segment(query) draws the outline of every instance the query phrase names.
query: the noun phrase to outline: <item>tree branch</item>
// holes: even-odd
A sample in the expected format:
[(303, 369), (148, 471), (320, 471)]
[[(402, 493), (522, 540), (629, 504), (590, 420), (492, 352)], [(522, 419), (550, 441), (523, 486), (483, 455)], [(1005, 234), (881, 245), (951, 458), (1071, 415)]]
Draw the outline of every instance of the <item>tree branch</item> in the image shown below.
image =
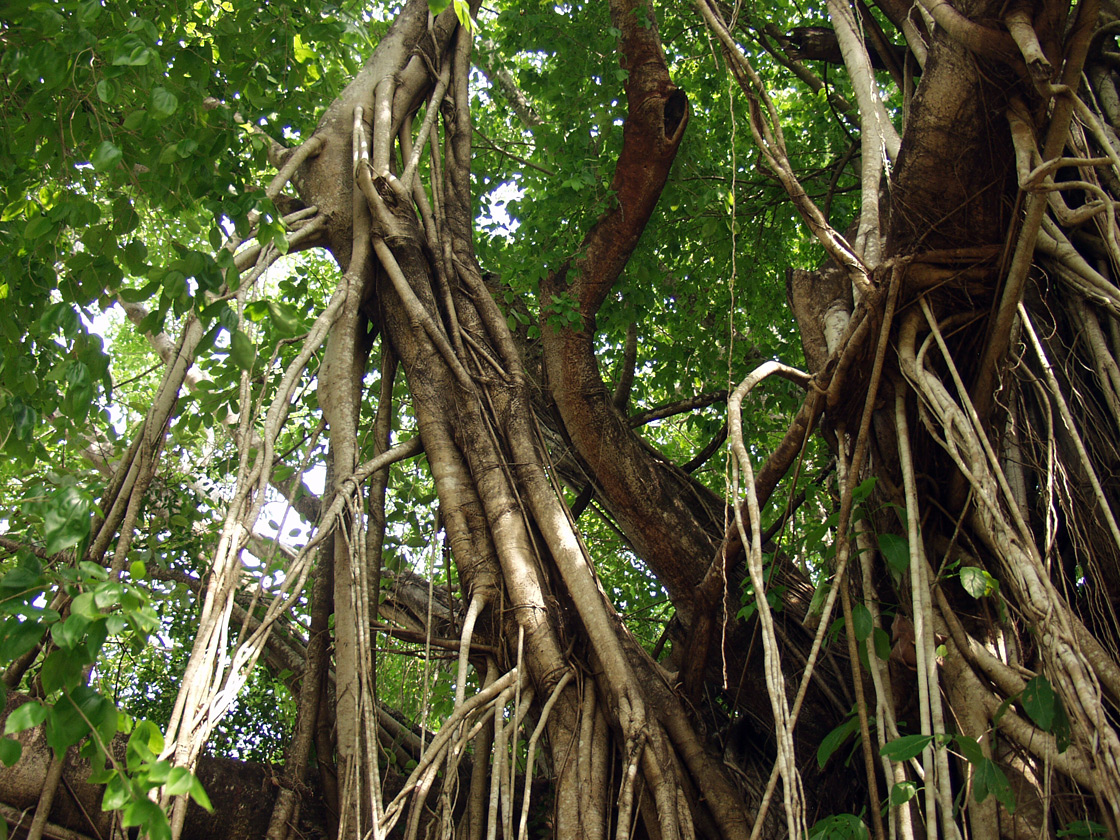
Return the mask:
[(703, 408), (716, 403), (726, 401), (728, 392), (724, 389), (700, 394), (687, 399), (671, 403), (631, 416), (628, 421), (631, 428), (642, 426), (654, 421)]

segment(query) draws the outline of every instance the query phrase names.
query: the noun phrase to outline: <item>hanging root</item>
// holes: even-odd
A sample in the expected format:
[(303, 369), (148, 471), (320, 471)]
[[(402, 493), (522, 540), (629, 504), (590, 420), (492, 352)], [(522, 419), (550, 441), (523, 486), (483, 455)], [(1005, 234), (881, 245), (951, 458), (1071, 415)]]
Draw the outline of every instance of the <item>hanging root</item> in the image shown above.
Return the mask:
[[(930, 333), (918, 343), (919, 312), (911, 313), (904, 322), (899, 337), (903, 372), (921, 399), (923, 424), (939, 439), (971, 486), (973, 503), (971, 526), (1000, 566), (1001, 580), (1026, 621), (1037, 630), (1044, 672), (1056, 688), (1074, 724), (1074, 742), (1087, 754), (1096, 754), (1091, 788), (1112, 811), (1114, 818), (1120, 814), (1120, 742), (1105, 716), (1099, 676), (1080, 647), (1080, 620), (1054, 586), (1038, 552), (1034, 538), (1022, 518), (1005, 475), (991, 447), (928, 306), (922, 306)], [(937, 346), (957, 388), (956, 400), (931, 369), (928, 351), (932, 345)]]

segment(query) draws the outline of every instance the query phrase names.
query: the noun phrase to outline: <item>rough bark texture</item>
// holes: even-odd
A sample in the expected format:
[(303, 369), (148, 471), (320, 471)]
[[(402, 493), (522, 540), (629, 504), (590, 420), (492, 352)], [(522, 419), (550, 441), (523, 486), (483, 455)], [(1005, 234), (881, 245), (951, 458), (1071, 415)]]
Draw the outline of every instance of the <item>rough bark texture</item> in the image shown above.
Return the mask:
[[(832, 259), (816, 271), (792, 269), (787, 288), (810, 374), (805, 402), (753, 483), (756, 532), (726, 525), (729, 509), (646, 442), (624, 413), (625, 387), (612, 395), (596, 359), (596, 320), (654, 213), (690, 119), (688, 96), (672, 82), (651, 8), (640, 2), (612, 0), (628, 111), (610, 201), (575, 255), (551, 269), (541, 286), (541, 382), (485, 284), (472, 244), (470, 39), (450, 10), (430, 21), (425, 0), (410, 0), (356, 78), (327, 109), (314, 134), (317, 153), (300, 163), (293, 182), (303, 204), (318, 208), (323, 241), (343, 273), (317, 384), (331, 451), (329, 489), (318, 510), (353, 503), (324, 527), (298, 740), (283, 775), (272, 769), (204, 758), (197, 767), (217, 815), (189, 808), (182, 837), (262, 837), (281, 782), (288, 793), (273, 822), (281, 840), (295, 802), (300, 836), (362, 835), (380, 818), (383, 731), (400, 742), (398, 764), (432, 760), (410, 789), (397, 831), (430, 824), (433, 833), (481, 837), (489, 801), (509, 812), (521, 794), (492, 789), (484, 762), (497, 762), (509, 721), (543, 719), (555, 836), (567, 839), (625, 834), (632, 822), (649, 836), (746, 838), (777, 755), (780, 687), (792, 699), (811, 659), (815, 663), (796, 730), (793, 766), (779, 784), (804, 788), (805, 809), (790, 824), (811, 824), (819, 814), (866, 812), (879, 840), (878, 807), (893, 783), (918, 780), (904, 762), (880, 761), (880, 748), (899, 734), (926, 733), (921, 800), (888, 809), (892, 836), (923, 837), (923, 818), (949, 838), (961, 818), (977, 840), (1049, 834), (1049, 809), (1065, 824), (1085, 817), (1114, 828), (1120, 818), (1120, 746), (1113, 715), (1120, 699), (1116, 605), (1120, 603), (1120, 293), (1111, 277), (1120, 261), (1112, 198), (1119, 195), (1115, 54), (1089, 33), (1098, 24), (1096, 4), (1087, 0), (1067, 28), (1068, 8), (1056, 0), (1012, 9), (986, 2), (929, 4), (928, 21), (892, 2), (887, 17), (903, 29), (922, 76), (890, 171), (870, 171), (864, 143), (860, 184), (865, 203), (852, 228), (864, 242), (853, 249), (816, 208), (796, 180), (780, 132), (779, 111), (711, 3), (699, 4), (750, 104), (752, 135)], [(419, 738), (374, 705), (358, 418), (373, 335), (388, 343), (405, 377), (473, 637), (461, 639), (467, 661), (490, 678), (473, 699), (459, 685), (455, 721), (420, 753)], [(756, 621), (737, 619), (744, 545), (767, 524), (756, 521), (763, 504), (801, 451), (820, 415), (838, 465), (835, 551), (819, 570), (839, 602), (848, 650), (828, 642), (820, 659), (812, 643), (835, 616), (809, 615), (813, 586), (780, 552), (773, 553), (783, 607), (765, 680)], [(632, 638), (604, 592), (554, 480), (548, 441), (563, 440), (631, 548), (669, 592), (675, 651), (660, 666)], [(73, 831), (109, 838), (111, 819), (100, 811), (88, 766), (69, 755), (50, 815)], [(40, 729), (23, 734), (24, 760), (0, 772), (0, 798), (16, 809), (33, 808), (50, 758)], [(838, 756), (818, 768), (815, 750), (856, 704), (863, 773), (837, 772)], [(1065, 751), (1024, 698), (1028, 680), (1046, 678), (1071, 719), (1072, 735)], [(1064, 208), (1034, 189), (1058, 172), (1029, 175), (1038, 155), (1076, 157), (1077, 193)], [(432, 125), (439, 116), (443, 147), (432, 150), (427, 179), (402, 184), (423, 112)], [(1086, 53), (1099, 107), (1113, 123), (1098, 130), (1083, 108), (1071, 133), (1072, 94)], [(976, 773), (999, 766), (1021, 807), (975, 802)], [(801, 48), (802, 57), (849, 61), (852, 79), (873, 66), (847, 43), (843, 55)], [(384, 613), (422, 626), (429, 605), (420, 599)], [(881, 103), (857, 89), (865, 133), (873, 131)], [(327, 601), (335, 614), (333, 680), (325, 674)], [(547, 313), (569, 296), (577, 303), (575, 326), (552, 322)], [(430, 625), (412, 630), (458, 633), (451, 603)], [(877, 52), (904, 85), (897, 50), (878, 42)], [(763, 820), (767, 837), (785, 830), (776, 805)], [(853, 487), (874, 476), (869, 499), (854, 499)], [(874, 643), (889, 638), (890, 658), (880, 662)], [(468, 774), (466, 731), (479, 764)]]

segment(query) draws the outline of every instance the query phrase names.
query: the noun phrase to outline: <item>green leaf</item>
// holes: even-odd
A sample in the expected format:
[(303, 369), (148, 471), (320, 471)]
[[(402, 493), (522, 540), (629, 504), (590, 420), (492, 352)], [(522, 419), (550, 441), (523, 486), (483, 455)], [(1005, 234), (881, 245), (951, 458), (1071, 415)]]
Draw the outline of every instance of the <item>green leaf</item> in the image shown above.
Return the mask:
[(14, 661), (31, 650), (38, 644), (46, 629), (41, 623), (34, 621), (23, 621), (13, 616), (0, 626), (0, 661)]
[[(83, 675), (83, 669), (87, 662), (85, 658), (70, 651), (59, 649), (50, 653), (45, 660), (40, 673), (44, 690), (49, 694), (64, 688), (74, 688), (81, 682)], [(60, 705), (64, 705), (66, 701), (60, 701)]]
[(853, 627), (856, 639), (859, 643), (865, 641), (874, 628), (873, 619), (870, 611), (863, 603), (856, 603), (852, 609), (852, 615)]
[(179, 104), (178, 99), (175, 95), (162, 86), (158, 86), (152, 89), (151, 98), (151, 109), (154, 116), (161, 118), (166, 118), (174, 114), (178, 108)]
[(80, 614), (71, 614), (66, 620), (55, 624), (51, 628), (52, 639), (59, 647), (68, 650), (72, 650), (80, 644), (90, 623), (90, 619)]
[(190, 796), (197, 804), (209, 813), (213, 813), (213, 807), (201, 783), (197, 777), (192, 776), (192, 782), (190, 790)]
[(1021, 699), (1024, 709), (1033, 721), (1042, 729), (1047, 732), (1051, 732), (1057, 713), (1057, 709), (1059, 701), (1049, 681), (1043, 676), (1039, 675), (1030, 680), (1024, 688), (1021, 695)]
[(101, 614), (94, 604), (94, 596), (92, 591), (82, 592), (82, 593), (75, 597), (71, 604), (71, 613), (83, 616), (92, 620), (98, 618)]
[(106, 785), (101, 808), (105, 811), (117, 810), (123, 807), (130, 801), (132, 794), (125, 779), (121, 773), (114, 773)]
[(867, 499), (873, 491), (877, 482), (877, 477), (873, 476), (866, 479), (853, 489), (852, 494), (853, 504), (858, 505)]
[(120, 602), (124, 590), (123, 585), (115, 581), (107, 581), (98, 584), (94, 591), (94, 601), (96, 606), (100, 609), (105, 609), (114, 606)]
[(122, 810), (121, 820), (123, 827), (141, 826), (143, 831), (152, 840), (169, 840), (171, 835), (169, 826), (166, 816), (161, 808), (155, 803), (145, 797), (138, 797), (131, 800)]
[(96, 0), (86, 0), (79, 5), (79, 20), (82, 26), (87, 27), (95, 22), (100, 16), (102, 9), (101, 4)]
[(166, 816), (162, 810), (155, 806), (155, 812), (147, 822), (146, 827), (147, 837), (151, 840), (171, 840), (171, 830)]
[(138, 33), (142, 33), (148, 42), (153, 42), (157, 40), (159, 36), (158, 30), (152, 21), (138, 14), (126, 19), (126, 27), (129, 32)]
[(287, 304), (275, 302), (270, 300), (267, 304), (268, 313), (275, 328), (284, 336), (293, 336), (302, 332), (302, 322), (299, 312), (293, 307)]
[(48, 708), (35, 700), (21, 705), (11, 712), (5, 722), (4, 731), (5, 735), (17, 733), (42, 724), (46, 719), (49, 712)]
[(259, 323), (264, 320), (269, 313), (269, 305), (267, 301), (259, 300), (253, 301), (246, 304), (243, 310), (243, 314), (246, 320), (255, 323)]
[(87, 784), (100, 785), (106, 785), (116, 775), (116, 771), (110, 766), (92, 770), (86, 780)]
[(0, 589), (22, 591), (42, 588), (43, 582), (41, 566), (33, 555), (28, 555), (27, 560), (6, 574), (0, 582)]
[[(148, 254), (148, 250), (145, 244), (133, 238), (123, 249), (123, 254), (127, 268), (132, 274), (139, 275), (144, 274), (147, 269), (146, 261)], [(152, 287), (152, 293), (158, 284), (148, 284)], [(147, 289), (148, 285), (143, 288)]]
[(1102, 824), (1087, 820), (1076, 820), (1071, 822), (1063, 829), (1057, 831), (1057, 836), (1063, 838), (1084, 838), (1088, 840), (1103, 840), (1108, 837), (1108, 829)]
[(168, 760), (158, 760), (151, 764), (146, 768), (147, 776), (149, 782), (159, 785), (165, 784), (169, 778), (172, 770), (172, 766)]
[(92, 561), (81, 560), (78, 565), (80, 570), (85, 578), (90, 581), (105, 581), (109, 580), (109, 570), (99, 564)]
[(832, 730), (822, 739), (817, 751), (818, 766), (823, 769), (830, 758), (859, 727), (858, 717), (853, 716)]
[(859, 817), (853, 814), (837, 814), (819, 820), (810, 830), (808, 836), (810, 840), (868, 840), (869, 834), (867, 827)]
[[(91, 622), (86, 634), (84, 648), (87, 661), (95, 662), (109, 634), (108, 621), (104, 616)], [(121, 618), (114, 614), (114, 618)]]
[(880, 749), (880, 754), (892, 761), (906, 761), (919, 755), (933, 740), (933, 736), (917, 734), (900, 737), (884, 744)]
[(150, 118), (145, 110), (137, 110), (128, 114), (123, 123), (124, 128), (128, 131), (137, 131), (141, 129)]
[(879, 535), (878, 539), (880, 551), (889, 566), (896, 576), (901, 577), (905, 575), (910, 565), (910, 556), (909, 543), (906, 538), (899, 535), (887, 533)]
[(120, 53), (114, 57), (113, 66), (125, 66), (140, 67), (145, 66), (151, 62), (156, 55), (155, 52), (142, 44), (137, 44), (128, 51)]
[(38, 424), (38, 415), (35, 409), (16, 399), (12, 401), (10, 410), (12, 414), (12, 431), (16, 440), (30, 440)]
[(976, 767), (986, 759), (979, 743), (976, 739), (963, 735), (956, 735), (956, 741), (962, 754), (968, 762)]
[(451, 4), (451, 0), (428, 0), (429, 9), (433, 15), (438, 15), (447, 8)]
[(873, 639), (875, 651), (878, 658), (883, 661), (888, 661), (891, 653), (891, 646), (890, 637), (886, 630), (880, 627), (875, 627), (873, 635)]
[(123, 631), (128, 625), (128, 620), (124, 617), (116, 613), (107, 616), (105, 623), (105, 627), (108, 635), (116, 635)]
[(95, 90), (98, 97), (104, 104), (112, 104), (116, 99), (120, 91), (120, 86), (115, 80), (107, 79), (102, 79), (95, 85)]
[(960, 570), (959, 575), (963, 588), (974, 598), (979, 599), (990, 594), (994, 589), (994, 580), (985, 570), (970, 566), (963, 566)]
[(115, 166), (122, 156), (122, 151), (110, 141), (104, 141), (95, 149), (90, 158), (90, 162), (95, 171), (105, 171)]
[(43, 513), (44, 523), (45, 549), (48, 554), (54, 554), (74, 546), (89, 535), (93, 513), (92, 499), (76, 486), (70, 485), (62, 488), (54, 493), (46, 502)]
[(250, 370), (255, 362), (257, 353), (255, 345), (243, 331), (237, 330), (231, 336), (230, 356), (236, 365), (243, 370)]
[(917, 785), (911, 781), (903, 781), (893, 785), (890, 792), (889, 801), (891, 807), (896, 807), (908, 802), (916, 796), (918, 789)]
[(63, 697), (50, 711), (46, 724), (46, 736), (48, 744), (57, 752), (61, 754), (68, 748), (79, 741), (89, 733), (90, 729), (77, 705), (68, 697)]
[(158, 287), (158, 284), (153, 282), (145, 285), (144, 287), (138, 289), (130, 288), (123, 288), (119, 290), (118, 295), (123, 302), (128, 303), (137, 303), (149, 299)]
[(34, 240), (46, 235), (54, 228), (54, 222), (47, 216), (40, 215), (32, 218), (26, 226), (23, 235), (26, 240)]
[(113, 220), (111, 230), (115, 235), (119, 236), (129, 233), (137, 228), (139, 221), (139, 216), (128, 197), (120, 196), (113, 202)]
[(165, 784), (166, 793), (173, 796), (188, 794), (191, 788), (193, 779), (192, 775), (186, 768), (180, 767), (170, 767)]
[(1051, 731), (1055, 737), (1056, 743), (1059, 753), (1063, 753), (1071, 746), (1072, 739), (1071, 724), (1064, 705), (1060, 697), (1056, 697), (1056, 702), (1054, 719)]
[(19, 761), (22, 751), (22, 745), (18, 740), (11, 738), (5, 737), (0, 739), (0, 761), (6, 766), (10, 767), (14, 765)]
[(130, 736), (128, 744), (130, 749), (135, 749), (147, 760), (152, 761), (164, 748), (164, 736), (158, 727), (150, 721), (145, 720), (138, 723)]
[(1016, 804), (1014, 796), (1007, 779), (1002, 770), (991, 760), (985, 758), (975, 769), (973, 780), (973, 793), (976, 803), (982, 803), (990, 793), (1007, 809), (1009, 813), (1014, 813)]

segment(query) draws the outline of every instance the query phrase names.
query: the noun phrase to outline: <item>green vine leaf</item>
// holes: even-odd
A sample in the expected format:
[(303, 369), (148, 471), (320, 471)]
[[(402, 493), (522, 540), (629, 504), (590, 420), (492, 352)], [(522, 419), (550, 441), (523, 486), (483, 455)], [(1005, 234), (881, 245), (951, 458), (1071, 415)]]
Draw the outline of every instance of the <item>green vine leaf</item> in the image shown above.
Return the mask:
[(974, 799), (978, 803), (982, 803), (991, 793), (1010, 813), (1014, 813), (1016, 804), (1014, 796), (1005, 774), (992, 760), (984, 758), (978, 765), (974, 765), (973, 790)]
[(893, 785), (890, 793), (889, 800), (891, 807), (897, 807), (910, 801), (917, 795), (918, 789), (917, 785), (911, 781), (903, 781)]
[(46, 719), (49, 712), (48, 708), (36, 701), (23, 703), (10, 714), (5, 722), (4, 731), (6, 735), (17, 733), (42, 724)]
[(122, 158), (122, 150), (110, 141), (106, 140), (99, 144), (91, 155), (90, 162), (95, 171), (105, 171), (116, 165)]
[(963, 588), (974, 598), (979, 599), (993, 593), (999, 585), (989, 573), (982, 569), (970, 566), (963, 566), (960, 570), (959, 575)]
[(906, 538), (896, 534), (887, 533), (879, 535), (878, 539), (880, 551), (893, 573), (899, 577), (904, 576), (910, 567), (910, 558), (909, 543)]
[(851, 735), (859, 729), (859, 719), (855, 716), (851, 716), (843, 723), (829, 732), (822, 740), (817, 751), (817, 760), (819, 768), (823, 769), (832, 756), (847, 740)]
[(10, 767), (14, 765), (19, 761), (22, 751), (22, 745), (18, 740), (11, 738), (5, 737), (0, 739), (0, 761), (6, 766)]
[(1021, 697), (1024, 709), (1033, 721), (1044, 731), (1050, 732), (1056, 719), (1059, 700), (1051, 685), (1045, 676), (1039, 675), (1029, 681), (1022, 692)]
[(888, 742), (880, 748), (880, 754), (892, 761), (906, 761), (919, 755), (934, 740), (932, 735), (915, 734), (901, 737)]
[(256, 360), (257, 352), (255, 345), (243, 331), (237, 330), (231, 335), (230, 356), (236, 365), (243, 370), (251, 370)]

